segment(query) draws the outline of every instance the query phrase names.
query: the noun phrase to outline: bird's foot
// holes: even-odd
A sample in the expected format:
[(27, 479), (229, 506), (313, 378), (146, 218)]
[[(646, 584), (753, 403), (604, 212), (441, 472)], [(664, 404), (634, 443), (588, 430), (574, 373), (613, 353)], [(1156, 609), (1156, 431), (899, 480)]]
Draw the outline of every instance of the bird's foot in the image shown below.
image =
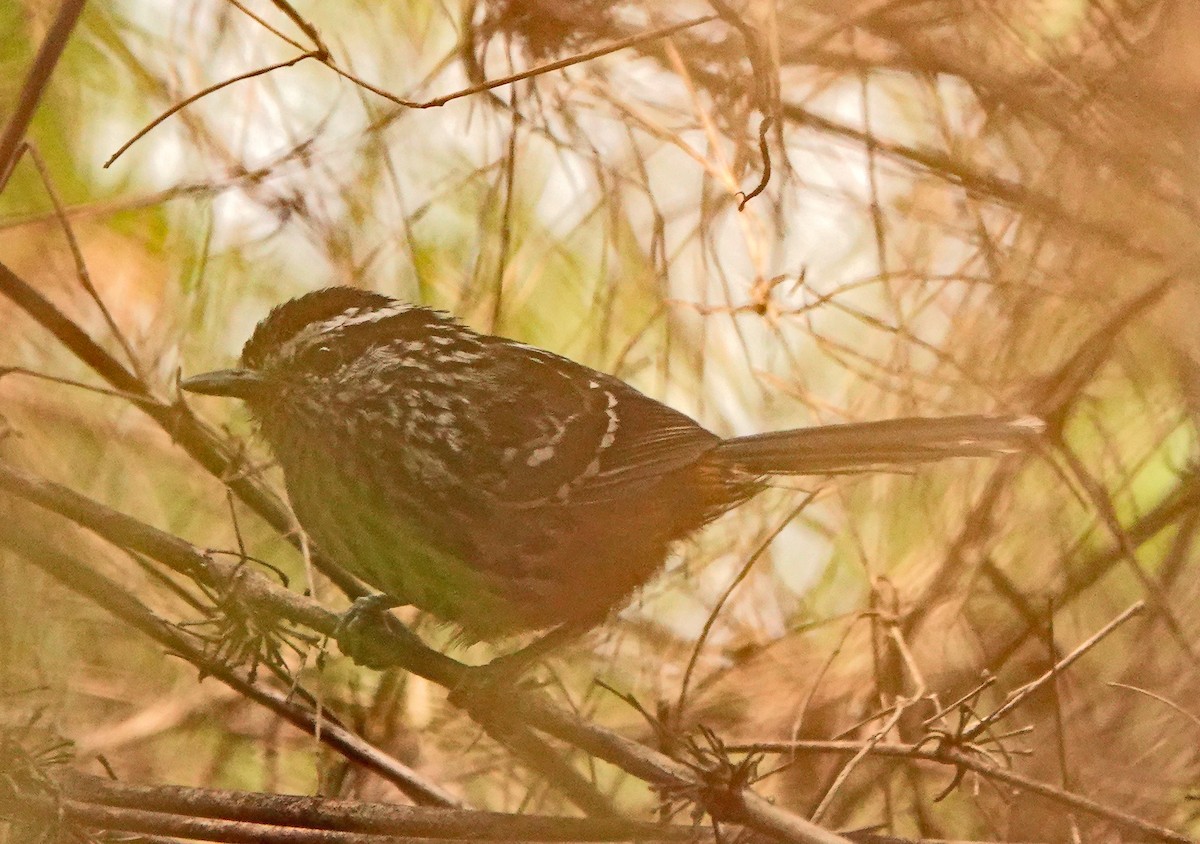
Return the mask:
[[(356, 663), (377, 670), (383, 670), (396, 664), (394, 650), (388, 645), (377, 640), (376, 634), (382, 625), (397, 633), (404, 625), (387, 611), (402, 604), (390, 595), (380, 593), (357, 598), (349, 608), (342, 614), (332, 635), (342, 652)], [(413, 635), (405, 627), (403, 632)]]

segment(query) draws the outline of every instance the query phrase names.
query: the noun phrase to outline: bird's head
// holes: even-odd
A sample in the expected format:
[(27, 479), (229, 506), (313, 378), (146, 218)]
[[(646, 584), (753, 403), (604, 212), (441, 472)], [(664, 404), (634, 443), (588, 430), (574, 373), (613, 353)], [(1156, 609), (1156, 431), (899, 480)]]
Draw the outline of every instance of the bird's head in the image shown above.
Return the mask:
[(384, 295), (349, 287), (327, 287), (277, 305), (258, 325), (243, 349), (239, 367), (200, 374), (185, 379), (179, 386), (194, 393), (244, 399), (260, 422), (280, 411), (290, 415), (308, 410), (317, 412), (360, 400), (359, 391), (376, 389), (381, 382), (394, 382), (395, 369), (402, 365), (419, 366), (428, 339), (455, 325), (446, 313), (398, 301)]

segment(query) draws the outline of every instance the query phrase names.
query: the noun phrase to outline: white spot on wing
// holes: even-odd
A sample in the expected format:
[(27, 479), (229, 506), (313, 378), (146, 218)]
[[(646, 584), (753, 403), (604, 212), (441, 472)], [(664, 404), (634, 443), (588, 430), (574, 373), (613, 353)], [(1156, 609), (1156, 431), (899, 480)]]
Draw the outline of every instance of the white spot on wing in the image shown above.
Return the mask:
[(534, 450), (526, 460), (526, 466), (535, 467), (549, 460), (554, 456), (555, 450), (553, 446), (545, 446)]
[(607, 448), (613, 441), (620, 422), (617, 407), (618, 401), (613, 393), (606, 391), (608, 402), (607, 401), (606, 413), (608, 420), (605, 434), (601, 442), (601, 448)]

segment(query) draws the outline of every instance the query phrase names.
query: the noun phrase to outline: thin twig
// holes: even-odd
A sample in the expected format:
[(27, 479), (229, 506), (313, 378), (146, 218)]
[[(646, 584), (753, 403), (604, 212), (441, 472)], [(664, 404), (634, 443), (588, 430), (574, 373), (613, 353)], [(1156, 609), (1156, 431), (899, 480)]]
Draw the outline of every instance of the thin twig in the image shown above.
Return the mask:
[(254, 12), (238, 0), (225, 0), (240, 11), (289, 45), (298, 50), (303, 51), (305, 48), (301, 43), (291, 38), (273, 26), (263, 18)]
[(970, 741), (986, 731), (990, 725), (1003, 718), (1023, 703), (1026, 699), (1105, 638), (1126, 621), (1145, 610), (1145, 601), (1137, 601), (1058, 662), (1042, 675), (1019, 689), (1001, 706), (963, 734), (963, 741)]
[(692, 649), (681, 683), (675, 706), (676, 712), (682, 717), (691, 678), (703, 647), (723, 607), (741, 582), (747, 577), (755, 564), (775, 540), (800, 512), (815, 499), (819, 490), (810, 493), (801, 500), (766, 538), (760, 543), (725, 589), (712, 608)]
[[(533, 728), (571, 744), (656, 785), (689, 789), (702, 793), (704, 787), (690, 768), (635, 741), (555, 706), (544, 694), (524, 689), (504, 688), (504, 707), (497, 706), (495, 691), (487, 689), (479, 696), (471, 695), (471, 668), (429, 648), (391, 616), (383, 615), (364, 639), (368, 639), (379, 662), (400, 666), (443, 686), (458, 691), (468, 713), (482, 724), (501, 717), (516, 728)], [(136, 550), (194, 578), (215, 586), (225, 584), (236, 587), (240, 599), (257, 612), (299, 624), (330, 637), (339, 629), (340, 617), (311, 599), (278, 586), (256, 571), (209, 556), (185, 541), (60, 486), (0, 462), (0, 489), (64, 516), (120, 547)], [(781, 840), (803, 844), (848, 844), (846, 839), (772, 803), (748, 790), (727, 798), (734, 806), (723, 806), (726, 821), (740, 823)], [(81, 579), (72, 574), (62, 579), (69, 586), (89, 595)], [(0, 544), (15, 541), (0, 534)], [(113, 589), (127, 600), (132, 600), (114, 585)], [(32, 551), (44, 550), (44, 544), (36, 543)]]
[(81, 285), (100, 311), (111, 332), (125, 354), (129, 364), (138, 378), (145, 381), (145, 374), (141, 368), (140, 362), (131, 345), (117, 324), (93, 283), (80, 246), (55, 188), (49, 171), (36, 147), (27, 143), (27, 150), (40, 176), (45, 190), (50, 199), (57, 219), (63, 231), (76, 266), (77, 277)]
[(271, 0), (272, 3), (300, 28), (313, 43), (318, 53), (325, 59), (329, 57), (329, 52), (316, 28), (306, 19), (286, 0)]
[[(1062, 790), (1069, 792), (1073, 790), (1073, 781), (1067, 753), (1066, 727), (1062, 703), (1061, 676), (1056, 666), (1052, 666), (1053, 675), (1048, 685), (1053, 699), (1053, 706), (1055, 741)], [(1052, 663), (1056, 655), (1054, 620), (1054, 605), (1050, 601), (1047, 606), (1048, 629), (1047, 644), (1048, 655)], [(1068, 821), (1073, 841), (1080, 843), (1081, 839), (1076, 818), (1073, 813), (1068, 815)]]
[(544, 64), (530, 69), (476, 85), (420, 103), (402, 102), (391, 96), (387, 97), (400, 104), (423, 109), (442, 106), (454, 100), (589, 61), (640, 44), (665, 38), (675, 33), (707, 23), (717, 19), (717, 15), (708, 15), (697, 18), (664, 26), (628, 37), (601, 47), (576, 55)]
[(880, 743), (899, 721), (905, 711), (905, 706), (897, 705), (889, 718), (860, 748), (842, 768), (826, 790), (821, 800), (810, 816), (812, 822), (819, 822), (828, 810), (834, 798), (851, 774), (866, 756), (870, 754), (873, 748)]
[(57, 14), (40, 46), (22, 86), (12, 113), (0, 137), (0, 193), (6, 187), (16, 163), (22, 141), (56, 65), (84, 8), (85, 0), (63, 0)]
[(1111, 681), (1107, 683), (1110, 687), (1126, 689), (1149, 697), (1171, 708), (1189, 720), (1198, 727), (1200, 727), (1200, 718), (1193, 714), (1177, 703), (1161, 695), (1146, 689), (1128, 684), (1115, 681)]
[(260, 76), (281, 69), (290, 67), (310, 58), (320, 58), (324, 55), (319, 51), (309, 51), (291, 59), (244, 73), (207, 87), (177, 103), (155, 118), (117, 149), (103, 165), (106, 170), (128, 149), (157, 126), (176, 113), (197, 101), (219, 90), (235, 83)]
[(1200, 667), (1200, 657), (1192, 643), (1191, 638), (1171, 606), (1171, 596), (1152, 576), (1143, 569), (1129, 536), (1120, 522), (1120, 517), (1103, 485), (1086, 466), (1071, 447), (1060, 439), (1059, 450), (1072, 476), (1083, 488), (1121, 552), (1122, 560), (1141, 585), (1148, 597), (1155, 614), (1162, 620), (1171, 637), (1195, 669)]
[[(161, 427), (198, 463), (214, 476), (231, 485), (238, 497), (294, 546), (300, 545), (293, 519), (278, 497), (255, 477), (230, 475), (239, 455), (223, 438), (195, 417), (185, 405), (167, 403), (156, 398), (148, 385), (131, 372), (31, 285), (0, 262), (0, 294), (8, 298), (57, 339), (79, 360), (132, 401)], [(313, 558), (318, 568), (352, 600), (367, 594), (363, 586), (327, 556), (315, 551)]]
[(123, 399), (138, 404), (152, 406), (160, 404), (159, 400), (135, 393), (105, 388), (64, 377), (56, 376), (19, 366), (0, 366), (0, 379), (9, 375), (20, 375), (76, 388), (101, 395)]
[[(177, 628), (161, 620), (120, 586), (72, 557), (51, 547), (46, 538), (30, 536), (25, 530), (14, 530), (0, 536), (0, 546), (11, 549), (73, 590), (92, 600), (131, 626), (149, 636), (198, 667), (206, 675), (210, 675), (309, 734), (314, 734), (319, 726), (313, 712), (298, 705), (291, 697), (248, 681), (223, 663), (208, 656)], [(420, 803), (446, 806), (461, 805), (458, 799), (326, 716), (320, 726), (320, 739), (347, 757), (375, 772)]]
[(951, 703), (938, 709), (934, 714), (923, 721), (922, 726), (927, 727), (936, 721), (941, 719), (948, 714), (956, 710), (997, 682), (997, 678), (993, 675), (987, 675), (980, 683)]
[[(931, 750), (924, 749), (916, 744), (899, 744), (879, 743), (871, 747), (871, 755), (924, 761), (964, 768), (979, 775), (1043, 797), (1054, 802), (1136, 831), (1153, 839), (1171, 844), (1194, 844), (1194, 840), (1188, 836), (1126, 812), (1107, 806), (1089, 798), (978, 760), (963, 751), (948, 747)], [(731, 744), (726, 749), (730, 752), (828, 753), (843, 755), (860, 753), (865, 743), (854, 741), (802, 741), (772, 741)]]

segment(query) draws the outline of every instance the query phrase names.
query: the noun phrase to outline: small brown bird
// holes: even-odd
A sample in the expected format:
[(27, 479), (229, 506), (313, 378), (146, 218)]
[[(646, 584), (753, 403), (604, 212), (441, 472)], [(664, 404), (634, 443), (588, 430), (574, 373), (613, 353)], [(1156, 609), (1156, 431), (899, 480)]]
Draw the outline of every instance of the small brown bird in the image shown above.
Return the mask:
[(412, 604), (460, 627), (465, 640), (476, 640), (558, 624), (579, 628), (600, 622), (661, 567), (673, 543), (759, 492), (772, 475), (817, 475), (894, 468), (949, 457), (987, 455), (1019, 450), (1043, 430), (1041, 421), (1029, 416), (955, 416), (824, 426), (725, 439), (611, 376), (543, 350), (504, 338), (479, 334), (444, 313), (357, 289), (333, 286), (278, 305), (258, 326), (242, 351), (241, 368), (194, 376), (181, 384), (188, 391), (243, 399), (282, 468), (291, 500), (303, 528), (332, 559), (400, 604)]

